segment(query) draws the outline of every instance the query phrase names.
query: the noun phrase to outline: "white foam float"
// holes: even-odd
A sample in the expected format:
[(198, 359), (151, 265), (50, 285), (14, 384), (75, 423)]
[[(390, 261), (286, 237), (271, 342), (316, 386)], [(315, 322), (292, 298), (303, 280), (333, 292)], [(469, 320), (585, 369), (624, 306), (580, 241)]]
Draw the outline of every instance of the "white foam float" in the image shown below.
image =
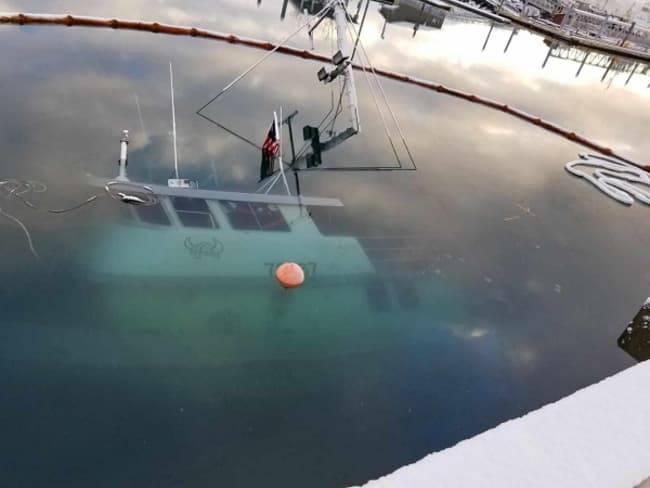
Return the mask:
[[(611, 198), (625, 205), (632, 205), (635, 199), (650, 206), (650, 174), (636, 166), (610, 157), (590, 154), (581, 154), (577, 160), (565, 164), (566, 171), (573, 175), (584, 179), (596, 187)], [(590, 172), (579, 166), (596, 168)], [(641, 186), (648, 187), (647, 191)]]

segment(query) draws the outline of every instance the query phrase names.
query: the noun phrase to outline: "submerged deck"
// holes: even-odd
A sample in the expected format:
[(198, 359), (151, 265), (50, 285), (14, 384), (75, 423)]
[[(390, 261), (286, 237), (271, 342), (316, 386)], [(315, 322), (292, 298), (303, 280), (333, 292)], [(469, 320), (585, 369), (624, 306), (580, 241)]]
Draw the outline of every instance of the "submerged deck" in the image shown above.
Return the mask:
[(369, 488), (398, 486), (419, 487), (431, 486), (458, 487), (496, 486), (501, 487), (546, 487), (553, 486), (626, 487), (647, 486), (644, 482), (650, 475), (650, 418), (647, 414), (647, 406), (650, 402), (650, 361), (635, 366), (520, 418), (508, 422), (448, 449), (430, 455), (418, 462), (367, 484)]

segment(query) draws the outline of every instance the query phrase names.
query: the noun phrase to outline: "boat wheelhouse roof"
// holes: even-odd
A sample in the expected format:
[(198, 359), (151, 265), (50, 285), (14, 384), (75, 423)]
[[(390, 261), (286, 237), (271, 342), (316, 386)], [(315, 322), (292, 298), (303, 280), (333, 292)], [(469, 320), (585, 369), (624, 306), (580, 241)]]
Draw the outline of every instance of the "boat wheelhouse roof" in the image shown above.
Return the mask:
[[(192, 188), (172, 188), (167, 186), (133, 181), (129, 181), (128, 184), (136, 186), (146, 187), (154, 194), (158, 196), (194, 198), (205, 200), (227, 201), (297, 206), (343, 207), (341, 200), (334, 198), (264, 194), (255, 193), (223, 191)], [(91, 185), (98, 187), (102, 187), (115, 179), (98, 178), (91, 175), (90, 180)]]

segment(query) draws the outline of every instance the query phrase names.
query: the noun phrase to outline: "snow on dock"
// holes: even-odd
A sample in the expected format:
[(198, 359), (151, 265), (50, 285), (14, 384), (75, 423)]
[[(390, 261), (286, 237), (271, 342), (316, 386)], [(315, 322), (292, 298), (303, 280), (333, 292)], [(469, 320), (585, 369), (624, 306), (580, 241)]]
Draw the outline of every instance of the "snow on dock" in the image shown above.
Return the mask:
[(366, 487), (476, 487), (480, 486), (509, 487), (583, 487), (631, 488), (645, 485), (650, 474), (650, 416), (648, 410), (650, 403), (650, 362), (644, 362), (520, 418), (506, 422), (495, 428), (448, 449), (430, 455), (385, 477), (368, 483)]

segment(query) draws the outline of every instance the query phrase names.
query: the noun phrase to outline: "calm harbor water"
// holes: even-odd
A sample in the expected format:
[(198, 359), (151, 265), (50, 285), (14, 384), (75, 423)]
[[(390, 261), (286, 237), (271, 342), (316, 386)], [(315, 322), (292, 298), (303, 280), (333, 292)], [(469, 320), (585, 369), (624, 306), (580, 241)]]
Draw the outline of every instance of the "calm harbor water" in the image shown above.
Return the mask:
[[(312, 208), (289, 223), (312, 233), (247, 231), (228, 239), (215, 231), (223, 246), (218, 257), (190, 252), (203, 237), (193, 231), (141, 233), (127, 224), (128, 210), (107, 197), (76, 211), (56, 216), (3, 197), (0, 208), (20, 218), (30, 231), (40, 260), (31, 256), (21, 229), (11, 220), (0, 220), (3, 248), (0, 258), (0, 478), (5, 486), (343, 486), (363, 483), (566, 395), (634, 364), (615, 341), (648, 294), (650, 230), (644, 225), (647, 207), (623, 207), (563, 170), (584, 149), (504, 114), (384, 79), (383, 86), (400, 121), (418, 168), (415, 172), (312, 172), (299, 175), (303, 194), (341, 199), (343, 208)], [(43, 209), (76, 204), (97, 192), (87, 175), (114, 176), (121, 129), (131, 130), (129, 173), (133, 179), (164, 183), (173, 171), (167, 63), (174, 64), (181, 172), (204, 187), (251, 192), (257, 188), (260, 151), (197, 116), (194, 112), (263, 53), (214, 42), (123, 31), (1, 26), (0, 31), (0, 142), (4, 179), (27, 179), (45, 183), (47, 191), (30, 196)], [(504, 54), (510, 30), (496, 28), (482, 51), (489, 25), (449, 18), (440, 30), (421, 29), (413, 39), (410, 27), (390, 24), (381, 40), (382, 18), (371, 9), (363, 40), (374, 63), (502, 101), (594, 138), (641, 163), (650, 151), (647, 76), (613, 72), (601, 83), (603, 69), (587, 65), (576, 79), (577, 63), (553, 57), (541, 68), (549, 48), (542, 38), (520, 31)], [(274, 109), (298, 110), (297, 126), (316, 123), (328, 112), (334, 92), (316, 81), (318, 64), (275, 55), (208, 110), (213, 119), (261, 145)], [(291, 7), (285, 21), (280, 21), (281, 1), (220, 2), (90, 1), (71, 9), (69, 2), (51, 0), (0, 1), (0, 10), (82, 14), (174, 22), (278, 41), (306, 20)], [(396, 164), (364, 76), (357, 74), (363, 134), (324, 156), (324, 166)], [(275, 264), (303, 258), (310, 275), (303, 289), (282, 292), (270, 275)], [(322, 33), (315, 40), (317, 51), (328, 52), (333, 38)], [(190, 263), (184, 272), (164, 272), (181, 259)], [(229, 272), (205, 275), (217, 263)], [(304, 34), (291, 44), (310, 46)]]

